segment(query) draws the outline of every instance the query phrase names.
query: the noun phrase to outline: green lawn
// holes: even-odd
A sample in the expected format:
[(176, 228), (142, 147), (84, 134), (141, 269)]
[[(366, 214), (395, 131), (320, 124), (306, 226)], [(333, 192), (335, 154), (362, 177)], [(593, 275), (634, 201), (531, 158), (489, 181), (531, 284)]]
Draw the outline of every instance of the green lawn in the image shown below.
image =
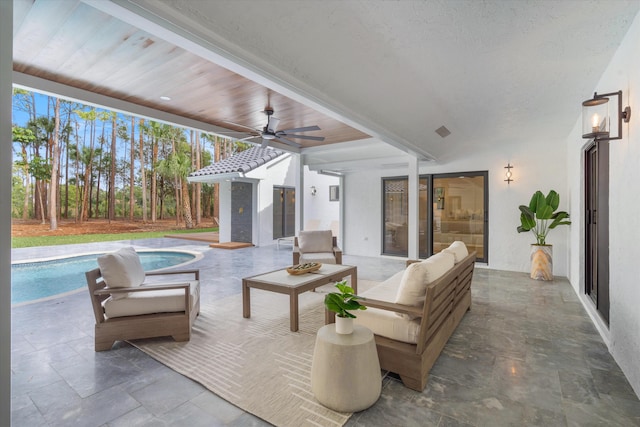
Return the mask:
[(158, 231), (109, 234), (93, 234), (75, 235), (53, 236), (25, 237), (12, 237), (12, 248), (20, 248), (42, 246), (48, 246), (69, 244), (86, 243), (109, 241), (142, 239), (163, 237), (168, 234), (181, 234), (207, 232), (214, 232), (218, 231), (218, 227), (211, 228), (190, 230), (185, 229)]

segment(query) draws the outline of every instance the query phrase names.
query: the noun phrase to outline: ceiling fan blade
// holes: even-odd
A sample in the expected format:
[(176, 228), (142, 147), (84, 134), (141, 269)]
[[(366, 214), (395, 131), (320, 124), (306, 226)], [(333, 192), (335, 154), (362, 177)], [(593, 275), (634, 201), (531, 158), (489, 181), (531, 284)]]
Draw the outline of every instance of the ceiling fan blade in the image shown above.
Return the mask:
[(246, 141), (258, 138), (260, 138), (260, 135), (256, 135), (248, 137), (238, 140), (241, 141)]
[(278, 132), (276, 136), (280, 138), (280, 135), (285, 136), (289, 138), (293, 138), (309, 140), (319, 141), (323, 141), (326, 139), (323, 137), (315, 136), (299, 135), (295, 135), (286, 133), (282, 133)]
[(227, 124), (252, 130), (252, 131), (256, 132), (256, 129), (249, 126), (229, 121), (223, 120), (222, 122)]
[(282, 130), (281, 132), (288, 133), (293, 133), (310, 131), (314, 131), (321, 130), (321, 128), (316, 125), (312, 126), (311, 126), (296, 128)]
[(302, 146), (299, 144), (282, 137), (283, 136), (277, 136), (275, 139), (286, 144), (297, 148), (301, 148)]
[(280, 119), (276, 118), (277, 117), (270, 116), (268, 120), (268, 123), (267, 127), (270, 132), (276, 132)]

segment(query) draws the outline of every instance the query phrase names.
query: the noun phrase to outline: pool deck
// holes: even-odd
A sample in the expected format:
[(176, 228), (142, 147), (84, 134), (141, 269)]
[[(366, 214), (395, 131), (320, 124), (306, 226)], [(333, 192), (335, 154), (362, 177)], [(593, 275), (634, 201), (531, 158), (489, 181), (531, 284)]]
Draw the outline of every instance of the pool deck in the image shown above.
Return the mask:
[(166, 238), (172, 238), (177, 239), (199, 241), (206, 242), (211, 244), (219, 242), (219, 232), (201, 232), (199, 233), (191, 233), (169, 234), (165, 235)]

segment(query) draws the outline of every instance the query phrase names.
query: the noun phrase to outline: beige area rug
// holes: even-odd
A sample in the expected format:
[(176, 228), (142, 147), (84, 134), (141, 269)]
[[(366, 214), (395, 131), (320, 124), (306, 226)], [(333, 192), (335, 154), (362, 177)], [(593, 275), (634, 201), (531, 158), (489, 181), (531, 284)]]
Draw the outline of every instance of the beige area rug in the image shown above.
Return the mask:
[[(198, 382), (216, 394), (247, 412), (277, 426), (343, 426), (352, 413), (339, 413), (326, 408), (317, 402), (311, 391), (310, 376), (316, 332), (324, 323), (324, 293), (334, 291), (333, 285), (327, 285), (314, 292), (307, 292), (300, 295), (299, 332), (291, 332), (289, 328), (289, 296), (255, 289), (251, 290), (251, 319), (242, 318), (242, 295), (235, 295), (216, 301), (201, 301), (201, 312), (194, 325), (191, 341), (184, 343), (178, 343), (169, 338), (136, 341), (131, 343), (162, 363), (180, 373)], [(363, 291), (377, 283), (372, 281), (358, 280), (358, 290)]]

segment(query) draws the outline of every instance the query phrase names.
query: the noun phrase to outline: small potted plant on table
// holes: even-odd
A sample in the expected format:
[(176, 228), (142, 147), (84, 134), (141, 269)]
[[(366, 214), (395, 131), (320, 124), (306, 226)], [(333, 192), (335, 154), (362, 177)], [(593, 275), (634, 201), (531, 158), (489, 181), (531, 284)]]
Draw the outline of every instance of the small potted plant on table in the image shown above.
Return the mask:
[(536, 238), (536, 244), (531, 244), (531, 278), (538, 280), (553, 280), (553, 276), (552, 245), (546, 244), (546, 237), (550, 230), (559, 225), (567, 225), (571, 224), (568, 213), (564, 211), (557, 211), (559, 204), (559, 194), (552, 189), (546, 197), (541, 191), (536, 191), (530, 201), (529, 206), (521, 205), (519, 207), (521, 213), (520, 218), (522, 224), (516, 228), (518, 232), (524, 232), (531, 231)]
[(336, 333), (341, 334), (351, 334), (353, 331), (353, 319), (357, 317), (349, 311), (356, 310), (366, 310), (367, 307), (361, 304), (357, 301), (360, 297), (354, 294), (354, 289), (347, 285), (346, 280), (335, 284), (339, 292), (333, 292), (326, 295), (324, 302), (327, 309), (336, 313)]

